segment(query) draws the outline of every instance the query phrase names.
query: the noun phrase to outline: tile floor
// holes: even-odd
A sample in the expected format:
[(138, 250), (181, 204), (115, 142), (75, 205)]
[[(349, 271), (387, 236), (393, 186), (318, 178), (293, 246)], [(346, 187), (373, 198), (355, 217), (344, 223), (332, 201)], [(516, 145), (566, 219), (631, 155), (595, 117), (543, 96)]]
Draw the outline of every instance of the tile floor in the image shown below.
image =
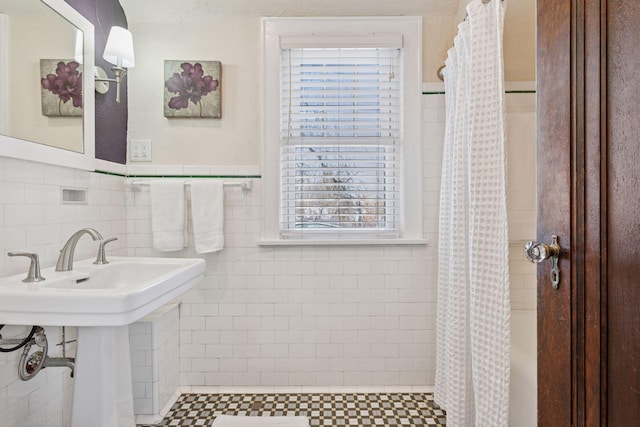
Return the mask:
[(390, 393), (281, 394), (182, 394), (163, 421), (155, 426), (140, 425), (139, 427), (178, 426), (210, 426), (217, 415), (223, 414), (230, 415), (260, 416), (272, 415), (277, 416), (296, 415), (309, 417), (311, 426), (445, 426), (445, 413), (435, 404), (431, 393)]

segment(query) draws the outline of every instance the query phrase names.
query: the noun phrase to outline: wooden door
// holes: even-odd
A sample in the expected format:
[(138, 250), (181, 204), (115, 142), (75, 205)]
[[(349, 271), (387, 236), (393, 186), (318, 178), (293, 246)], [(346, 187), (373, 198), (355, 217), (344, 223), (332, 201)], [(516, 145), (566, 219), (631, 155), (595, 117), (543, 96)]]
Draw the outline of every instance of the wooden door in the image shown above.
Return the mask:
[(538, 240), (549, 244), (551, 234), (557, 234), (563, 250), (560, 263), (561, 281), (558, 291), (551, 288), (549, 277), (550, 263), (540, 264), (538, 272), (538, 398), (540, 426), (640, 426), (640, 42), (640, 2), (636, 0), (538, 0)]
[[(551, 266), (549, 262), (543, 262), (538, 269), (538, 426), (570, 426), (572, 417), (572, 327), (571, 304), (572, 261), (566, 250), (571, 247), (571, 163), (573, 140), (571, 124), (572, 112), (571, 73), (571, 0), (538, 0), (537, 93), (538, 110), (537, 125), (537, 174), (538, 208), (537, 241), (550, 244), (552, 235), (557, 235), (563, 251), (559, 260), (560, 282), (558, 290), (552, 288), (549, 275)], [(552, 418), (546, 417), (554, 413)]]

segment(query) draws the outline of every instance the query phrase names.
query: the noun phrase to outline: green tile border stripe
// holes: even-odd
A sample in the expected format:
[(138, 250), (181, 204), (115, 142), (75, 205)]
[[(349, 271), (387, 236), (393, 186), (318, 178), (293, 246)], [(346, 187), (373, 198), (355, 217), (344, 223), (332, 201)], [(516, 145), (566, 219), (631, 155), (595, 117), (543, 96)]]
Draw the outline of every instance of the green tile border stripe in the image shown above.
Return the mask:
[(93, 172), (108, 175), (115, 176), (132, 179), (159, 178), (181, 178), (185, 179), (194, 178), (206, 178), (229, 179), (253, 179), (251, 178), (260, 179), (262, 175), (175, 175), (165, 174), (143, 175), (136, 175), (138, 174), (130, 175), (98, 170), (96, 170)]
[(181, 178), (185, 179), (192, 178), (206, 178), (233, 179), (237, 178), (242, 179), (261, 178), (261, 175), (171, 175), (168, 174), (164, 175), (126, 175), (126, 178), (131, 178), (135, 179), (137, 178), (141, 179), (150, 178)]
[[(537, 92), (534, 90), (509, 90), (504, 92), (507, 94), (534, 94)], [(423, 90), (422, 95), (443, 95), (446, 93), (443, 91), (424, 91)]]
[(127, 176), (127, 175), (119, 173), (111, 172), (107, 171), (95, 170), (92, 172), (96, 173), (108, 175), (113, 176), (123, 177), (126, 178)]

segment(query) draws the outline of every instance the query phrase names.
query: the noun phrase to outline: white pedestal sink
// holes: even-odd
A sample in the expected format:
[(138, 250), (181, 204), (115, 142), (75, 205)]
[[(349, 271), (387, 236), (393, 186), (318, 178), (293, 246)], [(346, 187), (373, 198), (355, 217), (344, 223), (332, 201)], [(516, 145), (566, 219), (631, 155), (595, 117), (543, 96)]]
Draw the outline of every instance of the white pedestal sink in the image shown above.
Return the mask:
[(24, 274), (0, 278), (0, 324), (58, 326), (77, 326), (78, 338), (75, 367), (72, 418), (72, 427), (135, 427), (129, 354), (128, 325), (136, 321), (182, 294), (200, 280), (204, 276), (205, 262), (201, 259), (112, 257), (108, 265), (93, 265), (92, 260), (76, 261), (74, 271), (56, 273), (53, 268), (41, 270), (46, 281), (28, 284), (21, 282)]
[(78, 327), (78, 340), (76, 356), (72, 410), (72, 427), (82, 427), (87, 426), (106, 427), (110, 426), (131, 427), (135, 426), (135, 418), (133, 408), (133, 399), (129, 352), (129, 335), (127, 326), (109, 327)]

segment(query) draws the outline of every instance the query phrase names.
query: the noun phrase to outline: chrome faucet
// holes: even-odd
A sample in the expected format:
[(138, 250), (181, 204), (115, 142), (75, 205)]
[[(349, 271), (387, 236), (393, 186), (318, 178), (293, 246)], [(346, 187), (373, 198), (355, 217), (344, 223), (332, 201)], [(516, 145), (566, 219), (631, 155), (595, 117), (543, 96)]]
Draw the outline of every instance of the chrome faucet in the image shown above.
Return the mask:
[(94, 241), (103, 239), (101, 234), (93, 228), (85, 228), (76, 232), (70, 237), (61, 250), (57, 262), (55, 271), (71, 271), (73, 268), (74, 255), (75, 249), (80, 238), (85, 234), (89, 234)]

